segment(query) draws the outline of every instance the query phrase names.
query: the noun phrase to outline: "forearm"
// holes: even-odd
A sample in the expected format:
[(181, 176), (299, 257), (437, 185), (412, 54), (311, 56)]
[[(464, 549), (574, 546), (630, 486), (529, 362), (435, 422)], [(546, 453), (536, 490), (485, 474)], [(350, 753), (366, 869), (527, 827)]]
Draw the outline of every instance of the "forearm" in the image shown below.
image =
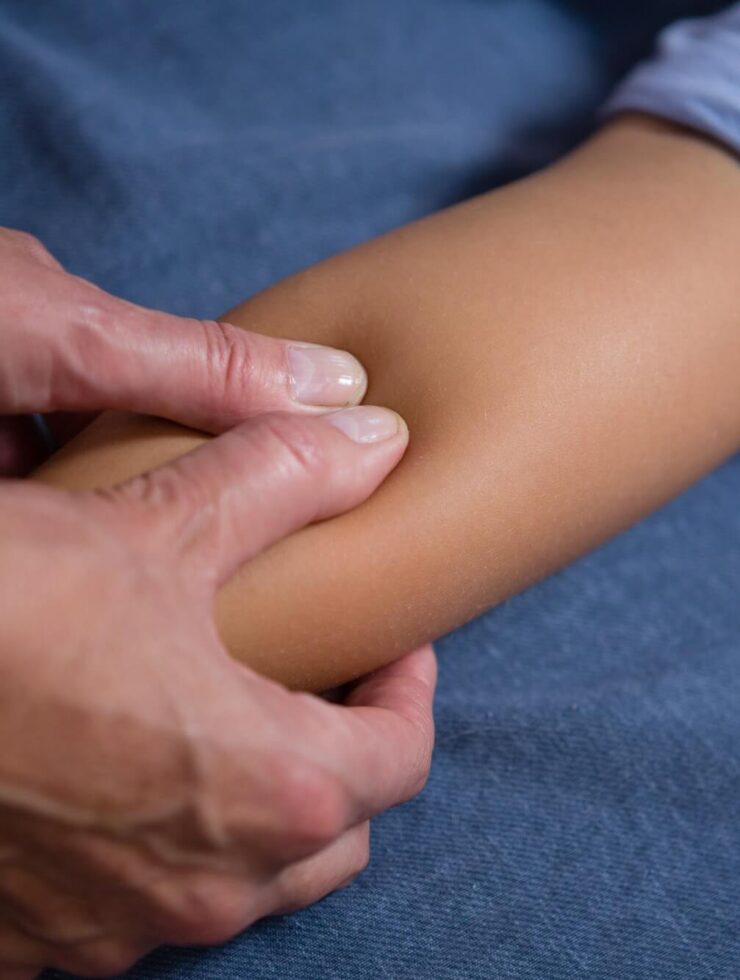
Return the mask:
[[(222, 593), (217, 616), (231, 651), (267, 673), (295, 686), (322, 687), (350, 678), (456, 625), (597, 544), (674, 495), (735, 450), (740, 442), (740, 171), (731, 156), (699, 139), (640, 120), (615, 124), (566, 161), (534, 177), (369, 243), (293, 277), (234, 310), (227, 319), (261, 332), (301, 338), (348, 349), (362, 359), (372, 378), (368, 401), (396, 408), (406, 417), (413, 435), (407, 458), (377, 493), (359, 509), (295, 535), (245, 567)], [(92, 432), (46, 468), (44, 479), (74, 485), (110, 482), (185, 449), (201, 437), (167, 431), (147, 444), (146, 432), (159, 423), (135, 422), (124, 434), (124, 444), (84, 454)], [(97, 438), (107, 441), (103, 420)]]

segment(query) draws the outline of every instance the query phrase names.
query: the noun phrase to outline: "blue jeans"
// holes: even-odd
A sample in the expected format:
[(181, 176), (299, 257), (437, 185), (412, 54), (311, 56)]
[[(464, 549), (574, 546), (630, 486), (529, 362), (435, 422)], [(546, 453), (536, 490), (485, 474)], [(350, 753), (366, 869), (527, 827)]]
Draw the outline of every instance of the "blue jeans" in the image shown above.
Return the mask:
[[(441, 641), (437, 752), (429, 786), (419, 799), (376, 820), (371, 868), (349, 889), (298, 915), (264, 922), (219, 950), (159, 950), (130, 972), (131, 978), (175, 980), (350, 980), (379, 977), (478, 980), (702, 980), (740, 977), (740, 508), (740, 461), (735, 460), (621, 538)], [(0, 223), (36, 232), (70, 269), (136, 301), (199, 315), (215, 315), (275, 279), (359, 240), (541, 165), (561, 153), (591, 126), (593, 111), (620, 73), (645, 51), (656, 28), (671, 18), (718, 4), (547, 2), (543, 0), (316, 0), (75, 2), (71, 0), (5, 0), (0, 9)]]

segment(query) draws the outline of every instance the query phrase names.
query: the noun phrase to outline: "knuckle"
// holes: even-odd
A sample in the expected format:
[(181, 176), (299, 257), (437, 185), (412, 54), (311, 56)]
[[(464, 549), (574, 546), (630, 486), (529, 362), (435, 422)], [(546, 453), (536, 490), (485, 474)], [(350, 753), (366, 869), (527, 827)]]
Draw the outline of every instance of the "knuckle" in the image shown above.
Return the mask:
[(336, 777), (311, 763), (301, 759), (295, 759), (288, 766), (284, 765), (280, 774), (280, 802), (287, 832), (294, 845), (305, 853), (314, 853), (329, 844), (341, 834), (346, 824), (348, 813), (346, 796)]
[(190, 884), (178, 883), (177, 889), (166, 903), (166, 908), (160, 907), (160, 916), (163, 922), (163, 931), (167, 942), (184, 943), (220, 944), (230, 939), (244, 929), (251, 922), (246, 905), (249, 888), (240, 889), (240, 901), (236, 901), (232, 890), (224, 884), (218, 884), (197, 882)]
[[(78, 321), (76, 325), (80, 335), (80, 346), (85, 342), (100, 341), (114, 333), (120, 321), (120, 311), (116, 303), (106, 294), (85, 282), (78, 279), (77, 283), (80, 293), (77, 317)], [(97, 349), (93, 352), (98, 353)]]
[(210, 320), (198, 320), (203, 333), (206, 345), (206, 361), (214, 390), (218, 391), (227, 405), (233, 409), (235, 420), (244, 414), (238, 412), (238, 406), (243, 403), (244, 391), (259, 379), (259, 362), (255, 352), (255, 346), (247, 332), (226, 323)]
[(66, 971), (91, 980), (105, 980), (119, 976), (126, 971), (147, 951), (143, 948), (134, 950), (127, 945), (112, 941), (98, 942), (89, 948), (82, 948), (61, 957), (56, 965)]
[(335, 889), (336, 885), (330, 883), (320, 878), (318, 882), (313, 881), (310, 876), (298, 876), (282, 887), (278, 908), (274, 911), (278, 914), (291, 914), (311, 906)]
[(11, 240), (22, 250), (33, 257), (40, 259), (45, 259), (49, 257), (49, 252), (40, 240), (34, 234), (20, 230), (13, 230), (10, 232)]
[(271, 915), (288, 915), (306, 908), (322, 898), (327, 891), (327, 887), (317, 887), (306, 874), (293, 874), (287, 880), (280, 883), (276, 895), (276, 901), (270, 911)]
[(150, 903), (154, 911), (155, 920), (159, 923), (165, 941), (186, 943), (194, 940), (194, 934), (204, 919), (204, 913), (210, 897), (201, 886), (167, 879), (165, 885), (158, 883), (155, 894), (150, 896)]
[(320, 479), (326, 476), (329, 466), (327, 443), (322, 437), (321, 422), (315, 419), (297, 417), (285, 414), (275, 414), (264, 418), (262, 425), (263, 438), (265, 442), (265, 451), (269, 458), (280, 461), (287, 471), (307, 477)]
[(69, 277), (70, 298), (74, 299), (75, 313), (67, 341), (67, 348), (64, 352), (67, 370), (72, 372), (83, 391), (92, 384), (91, 378), (113, 378), (121, 368), (116, 361), (110, 341), (120, 326), (120, 319), (115, 302), (89, 283)]
[(182, 466), (177, 461), (153, 472), (140, 475), (127, 483), (106, 493), (116, 515), (123, 516), (132, 543), (138, 542), (147, 551), (161, 555), (163, 547), (173, 547), (181, 553), (185, 552), (190, 544), (198, 539), (203, 530), (214, 518), (216, 507), (206, 488), (198, 478), (194, 468), (184, 472)]
[(188, 942), (205, 945), (220, 945), (232, 939), (250, 925), (251, 920), (234, 916), (233, 912), (227, 913), (221, 913), (217, 909), (205, 914), (203, 918), (196, 923), (192, 923)]
[(148, 509), (164, 513), (197, 513), (205, 501), (203, 488), (191, 473), (187, 478), (183, 476), (180, 465), (176, 462), (152, 472), (142, 474), (115, 490), (120, 498), (143, 505)]
[(402, 721), (402, 728), (400, 734), (402, 752), (398, 758), (403, 760), (404, 790), (399, 803), (411, 799), (422, 791), (427, 783), (432, 763), (435, 735), (434, 722), (428, 692), (421, 682), (413, 677), (398, 681), (395, 692), (397, 699), (396, 709)]
[(303, 870), (298, 874), (292, 873), (284, 887), (281, 896), (280, 911), (284, 913), (293, 912), (307, 907), (329, 894), (349, 886), (368, 866), (370, 855), (368, 833), (363, 831), (360, 839), (347, 854), (342, 854), (341, 859), (337, 861), (337, 855), (329, 857), (318, 866), (312, 866), (310, 873)]
[(14, 229), (9, 231), (9, 234), (12, 240), (17, 244), (28, 249), (33, 248), (37, 246), (41, 246), (41, 242), (32, 234), (23, 230)]

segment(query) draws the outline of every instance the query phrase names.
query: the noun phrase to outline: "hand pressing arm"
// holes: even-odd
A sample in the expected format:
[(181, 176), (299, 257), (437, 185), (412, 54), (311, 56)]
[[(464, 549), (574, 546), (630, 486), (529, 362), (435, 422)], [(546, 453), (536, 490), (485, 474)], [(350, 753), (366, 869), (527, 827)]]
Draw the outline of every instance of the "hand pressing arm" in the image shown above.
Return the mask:
[(362, 400), (367, 379), (359, 362), (344, 352), (324, 349), (303, 343), (287, 343), (240, 331), (229, 324), (181, 318), (126, 302), (65, 271), (37, 239), (23, 232), (0, 227), (0, 333), (3, 354), (0, 363), (0, 477), (23, 475), (41, 451), (27, 412), (94, 412), (106, 407), (157, 414), (216, 433), (260, 412), (282, 410), (309, 414)]
[(47, 965), (94, 977), (118, 974), (159, 942), (215, 942), (229, 937), (263, 915), (308, 903), (349, 880), (367, 861), (369, 816), (419, 790), (427, 773), (432, 737), (433, 652), (424, 648), (363, 681), (341, 706), (288, 692), (229, 660), (213, 625), (213, 593), (239, 564), (306, 522), (323, 519), (366, 498), (406, 449), (407, 429), (393, 412), (362, 406), (314, 418), (318, 401), (340, 403), (361, 396), (363, 374), (356, 361), (340, 353), (251, 335), (232, 326), (180, 320), (128, 305), (65, 273), (33, 238), (0, 231), (0, 329), (4, 343), (0, 379), (0, 410), (11, 420), (28, 411), (125, 406), (157, 411), (203, 426), (226, 427), (242, 416), (257, 415), (182, 459), (109, 491), (74, 494), (14, 480), (0, 480), (0, 922), (0, 977), (29, 980)]
[(368, 861), (368, 818), (418, 792), (427, 776), (433, 736), (431, 705), (436, 668), (431, 648), (417, 651), (361, 682), (342, 706), (286, 690), (231, 661), (219, 641), (212, 619), (213, 593), (234, 567), (308, 520), (326, 517), (367, 497), (403, 453), (407, 435), (393, 413), (359, 406), (320, 420), (276, 413), (245, 423), (180, 460), (110, 491), (73, 494), (16, 481), (0, 482), (0, 936), (0, 977), (29, 980), (48, 966), (95, 978), (117, 975), (159, 943), (221, 943), (262, 916), (306, 905), (352, 879)]
[[(222, 634), (232, 652), (261, 671), (294, 686), (321, 688), (351, 678), (462, 622), (593, 547), (670, 498), (735, 451), (740, 443), (740, 169), (730, 153), (686, 131), (640, 116), (614, 121), (571, 156), (546, 171), (360, 246), (278, 284), (226, 315), (230, 322), (278, 337), (290, 332), (353, 351), (369, 369), (371, 400), (397, 408), (409, 422), (413, 439), (404, 462), (377, 494), (354, 512), (303, 530), (243, 567), (221, 593), (217, 609)], [(118, 416), (102, 420), (40, 474), (47, 482), (81, 486), (113, 482), (196, 445), (203, 437), (156, 421)]]

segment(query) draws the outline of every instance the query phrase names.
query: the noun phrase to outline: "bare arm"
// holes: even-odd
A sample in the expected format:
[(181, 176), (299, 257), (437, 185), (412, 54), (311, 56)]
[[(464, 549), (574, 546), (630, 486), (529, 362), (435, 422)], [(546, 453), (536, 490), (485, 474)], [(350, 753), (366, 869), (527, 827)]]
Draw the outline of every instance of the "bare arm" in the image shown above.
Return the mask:
[[(412, 437), (406, 459), (379, 491), (356, 511), (305, 529), (242, 568), (220, 595), (216, 618), (233, 654), (292, 687), (322, 688), (358, 676), (464, 621), (591, 548), (661, 504), (737, 450), (740, 443), (740, 169), (731, 154), (677, 128), (640, 118), (623, 119), (609, 126), (568, 159), (537, 175), (379, 238), (292, 277), (226, 314), (230, 322), (277, 336), (301, 338), (350, 350), (367, 366), (371, 381), (368, 400), (396, 408), (408, 420)], [(149, 419), (106, 415), (40, 472), (45, 481), (73, 487), (108, 484), (185, 451), (206, 437)]]

